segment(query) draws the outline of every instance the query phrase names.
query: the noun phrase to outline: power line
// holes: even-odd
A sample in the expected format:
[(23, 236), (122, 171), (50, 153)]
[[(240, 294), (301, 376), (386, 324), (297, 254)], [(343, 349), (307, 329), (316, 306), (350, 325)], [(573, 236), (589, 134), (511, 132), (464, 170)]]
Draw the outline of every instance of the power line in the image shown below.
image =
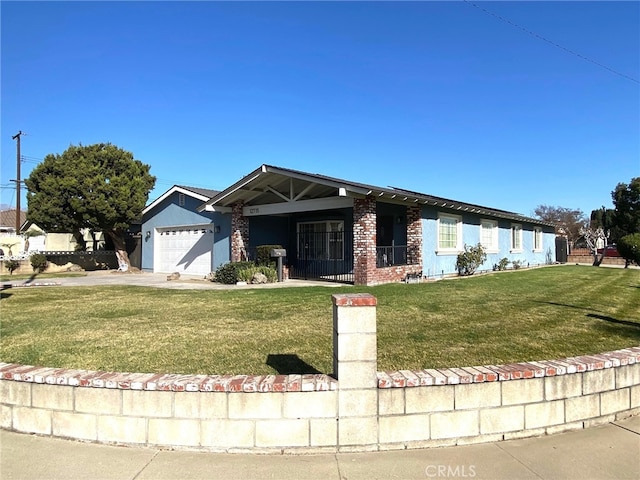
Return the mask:
[[(190, 182), (186, 182), (168, 179), (160, 178), (156, 178), (156, 186), (161, 185), (171, 186), (176, 185), (187, 185), (192, 187), (210, 189), (214, 189), (210, 185), (198, 184), (194, 184)], [(37, 164), (45, 160), (42, 158), (26, 155), (21, 155), (21, 163)], [(3, 184), (0, 188), (4, 189), (8, 189), (10, 188), (15, 189), (15, 185), (10, 184), (7, 186)]]
[(630, 76), (613, 69), (588, 57), (565, 47), (539, 34), (519, 25), (512, 21), (480, 6), (468, 0), (462, 0), (466, 3), (499, 20), (523, 31), (529, 35), (539, 39), (553, 46), (581, 59), (594, 64), (630, 81), (640, 84), (639, 80)]

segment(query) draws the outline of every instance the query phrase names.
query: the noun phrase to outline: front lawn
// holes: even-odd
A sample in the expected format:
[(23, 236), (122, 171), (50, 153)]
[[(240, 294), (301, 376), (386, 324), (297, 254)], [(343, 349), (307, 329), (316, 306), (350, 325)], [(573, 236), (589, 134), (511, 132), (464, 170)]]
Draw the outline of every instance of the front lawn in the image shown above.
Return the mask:
[(318, 371), (332, 373), (332, 293), (369, 292), (378, 298), (378, 370), (414, 369), (497, 364), (557, 358), (606, 351), (640, 345), (640, 270), (579, 266), (559, 266), (545, 268), (501, 273), (422, 284), (396, 284), (373, 287), (309, 287), (274, 289), (222, 290), (175, 290), (121, 286), (95, 287), (39, 287), (8, 289), (2, 292), (0, 361), (46, 366), (127, 372), (268, 374)]

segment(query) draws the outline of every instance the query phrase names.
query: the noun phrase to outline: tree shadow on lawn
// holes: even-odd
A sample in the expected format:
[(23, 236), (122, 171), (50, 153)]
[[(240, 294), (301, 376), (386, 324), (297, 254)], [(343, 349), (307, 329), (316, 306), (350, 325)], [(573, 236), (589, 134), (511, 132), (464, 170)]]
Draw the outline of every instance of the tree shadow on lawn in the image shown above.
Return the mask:
[(593, 309), (589, 308), (555, 302), (538, 302), (547, 304), (575, 309), (589, 311), (585, 315), (586, 317), (598, 320), (602, 320), (610, 324), (614, 324), (622, 326), (622, 332), (621, 328), (614, 325), (601, 324), (599, 327), (604, 328), (611, 331), (611, 333), (621, 334), (636, 339), (640, 339), (640, 321), (626, 320), (622, 320), (599, 313), (593, 313)]
[(586, 315), (587, 317), (606, 321), (612, 323), (628, 326), (635, 327), (636, 329), (640, 329), (640, 323), (632, 321), (624, 320), (619, 320), (615, 318), (603, 315), (596, 314), (590, 313)]
[(303, 360), (296, 354), (268, 354), (265, 364), (276, 370), (278, 374), (284, 375), (295, 374), (321, 374), (321, 372), (314, 367)]
[(5, 299), (10, 297), (11, 295), (12, 297), (12, 293), (6, 292), (4, 291), (12, 288), (12, 285), (10, 284), (2, 284), (0, 287), (0, 299)]

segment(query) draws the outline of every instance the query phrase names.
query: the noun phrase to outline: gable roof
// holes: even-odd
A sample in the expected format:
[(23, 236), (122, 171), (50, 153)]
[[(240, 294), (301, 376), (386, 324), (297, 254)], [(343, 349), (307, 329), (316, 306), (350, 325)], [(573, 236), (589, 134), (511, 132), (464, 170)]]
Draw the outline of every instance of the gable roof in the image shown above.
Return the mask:
[[(4, 229), (10, 228), (15, 230), (17, 210), (13, 209), (11, 210), (4, 210), (0, 211), (0, 226)], [(25, 225), (27, 212), (22, 210), (21, 209), (19, 218), (20, 222), (20, 229)]]
[(304, 199), (308, 200), (329, 197), (363, 197), (369, 195), (374, 196), (380, 201), (388, 203), (413, 204), (428, 205), (455, 211), (459, 213), (470, 213), (549, 226), (555, 225), (538, 219), (531, 218), (512, 212), (444, 198), (394, 187), (380, 187), (318, 174), (315, 174), (264, 164), (226, 189), (213, 196), (197, 210), (202, 211), (216, 207), (228, 207), (240, 200), (248, 205), (283, 202), (288, 194), (292, 198), (294, 192), (299, 192), (292, 200)]
[(143, 215), (152, 209), (174, 193), (181, 193), (187, 195), (203, 202), (205, 202), (219, 193), (219, 191), (195, 187), (177, 185), (176, 184), (144, 208), (142, 212)]

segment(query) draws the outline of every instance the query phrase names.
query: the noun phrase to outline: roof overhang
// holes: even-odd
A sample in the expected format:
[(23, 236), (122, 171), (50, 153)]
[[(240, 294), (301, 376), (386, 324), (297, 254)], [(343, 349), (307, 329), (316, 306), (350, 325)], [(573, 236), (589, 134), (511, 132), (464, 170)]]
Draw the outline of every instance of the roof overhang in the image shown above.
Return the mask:
[(337, 179), (267, 165), (263, 165), (247, 175), (237, 182), (210, 199), (197, 210), (202, 211), (226, 211), (234, 204), (240, 202), (244, 203), (244, 210), (247, 215), (267, 214), (288, 213), (313, 209), (338, 208), (352, 205), (352, 200), (347, 199), (355, 197), (363, 197), (370, 193), (369, 189)]
[(375, 197), (379, 202), (421, 206), (431, 206), (461, 213), (469, 213), (554, 227), (554, 224), (523, 216), (517, 213), (461, 202), (393, 187), (383, 188), (320, 175), (303, 172), (264, 164), (204, 203), (197, 211), (215, 211), (228, 213), (233, 205), (239, 202), (243, 203), (243, 215), (248, 216), (268, 215), (353, 206), (353, 198)]

